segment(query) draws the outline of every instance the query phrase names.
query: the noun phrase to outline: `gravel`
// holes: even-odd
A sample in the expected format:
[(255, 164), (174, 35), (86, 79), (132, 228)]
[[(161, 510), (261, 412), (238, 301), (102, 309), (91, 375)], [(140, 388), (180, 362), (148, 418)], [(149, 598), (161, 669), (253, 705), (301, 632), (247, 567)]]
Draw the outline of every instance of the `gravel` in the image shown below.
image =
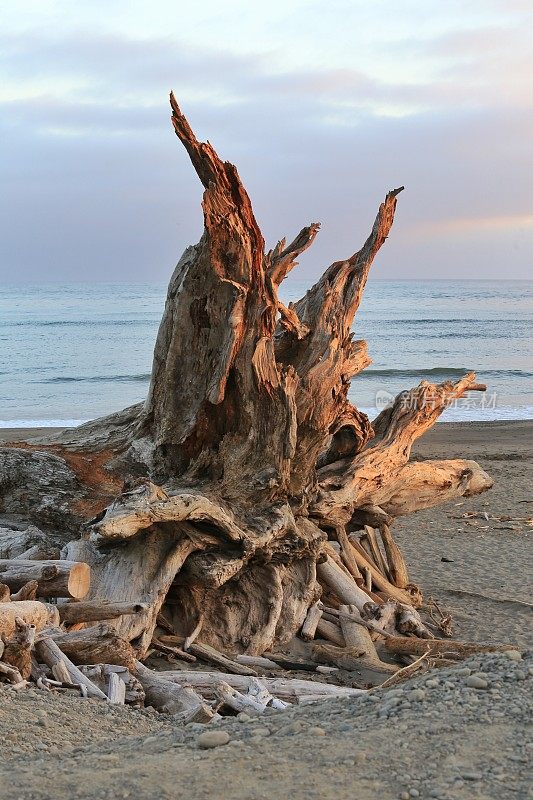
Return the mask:
[(206, 726), (193, 724), (180, 728), (171, 716), (106, 705), (98, 701), (41, 692), (32, 687), (19, 691), (0, 685), (0, 800), (100, 800), (129, 797), (139, 800), (174, 800), (186, 786), (187, 797), (196, 800), (218, 796), (230, 800), (260, 800), (288, 795), (297, 800), (386, 800), (435, 798), (441, 800), (524, 800), (528, 795), (528, 768), (533, 749), (530, 729), (532, 655), (486, 654), (428, 675), (421, 674), (398, 686), (357, 697), (322, 701), (255, 718), (227, 717)]

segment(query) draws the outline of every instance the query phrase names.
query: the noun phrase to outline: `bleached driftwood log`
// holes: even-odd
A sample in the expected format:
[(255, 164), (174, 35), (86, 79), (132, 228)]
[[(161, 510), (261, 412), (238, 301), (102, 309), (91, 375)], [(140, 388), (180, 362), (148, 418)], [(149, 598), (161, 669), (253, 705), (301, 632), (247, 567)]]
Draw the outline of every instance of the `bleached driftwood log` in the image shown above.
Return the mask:
[(136, 706), (143, 706), (145, 699), (145, 693), (141, 683), (126, 667), (120, 665), (110, 664), (98, 664), (94, 665), (80, 665), (79, 670), (109, 696), (109, 687), (112, 681), (115, 682), (111, 677), (112, 673), (116, 673), (125, 686), (125, 703)]
[(138, 661), (135, 666), (135, 674), (141, 683), (146, 695), (146, 703), (165, 713), (180, 715), (182, 723), (195, 722), (208, 722), (213, 718), (214, 712), (190, 686), (182, 685), (169, 679), (169, 673), (156, 673), (149, 669)]
[(80, 622), (92, 622), (119, 618), (124, 615), (136, 614), (146, 610), (147, 606), (142, 603), (110, 603), (103, 601), (81, 601), (79, 602), (72, 602), (58, 603), (58, 609), (61, 622), (68, 624), (72, 624)]
[[(273, 696), (288, 703), (297, 703), (300, 697), (312, 695), (318, 697), (344, 697), (361, 695), (366, 694), (365, 690), (356, 689), (313, 681), (289, 678), (273, 678), (261, 677), (260, 680)], [(227, 673), (180, 670), (178, 671), (168, 671), (164, 673), (165, 679), (180, 685), (189, 685), (196, 689), (206, 699), (215, 699), (217, 686), (223, 681), (243, 694), (248, 692), (256, 679), (249, 677)]]
[[(283, 240), (267, 251), (252, 206), (234, 165), (222, 161), (210, 144), (198, 141), (172, 95), (172, 124), (203, 186), (204, 232), (198, 244), (187, 248), (172, 275), (155, 349), (147, 401), (49, 440), (0, 448), (0, 501), (4, 514), (54, 532), (53, 543), (62, 540), (62, 559), (83, 562), (91, 567), (91, 586), (85, 599), (94, 603), (145, 603), (145, 609), (108, 622), (143, 657), (150, 646), (160, 610), (176, 634), (187, 638), (202, 618), (201, 641), (223, 653), (261, 654), (292, 639), (324, 588), (339, 602), (377, 609), (387, 597), (417, 606), (421, 597), (407, 585), (398, 565), (392, 581), (349, 544), (347, 534), (366, 525), (391, 525), (393, 517), (486, 490), (492, 482), (478, 464), (466, 460), (409, 462), (412, 443), (433, 425), (448, 404), (479, 386), (472, 372), (454, 384), (423, 383), (402, 395), (372, 423), (347, 399), (351, 380), (371, 362), (364, 341), (354, 340), (351, 330), (373, 260), (390, 234), (400, 188), (386, 193), (367, 239), (356, 253), (332, 264), (298, 302), (287, 306), (279, 299), (279, 286), (318, 234), (317, 222), (303, 228), (289, 245)], [(326, 545), (328, 536), (341, 544), (337, 564)]]
[(43, 597), (67, 597), (78, 599), (84, 598), (90, 588), (90, 568), (86, 563), (61, 560), (47, 560), (35, 561), (19, 559), (0, 559), (0, 582), (7, 584), (13, 592), (19, 590), (30, 581), (38, 581), (37, 595)]

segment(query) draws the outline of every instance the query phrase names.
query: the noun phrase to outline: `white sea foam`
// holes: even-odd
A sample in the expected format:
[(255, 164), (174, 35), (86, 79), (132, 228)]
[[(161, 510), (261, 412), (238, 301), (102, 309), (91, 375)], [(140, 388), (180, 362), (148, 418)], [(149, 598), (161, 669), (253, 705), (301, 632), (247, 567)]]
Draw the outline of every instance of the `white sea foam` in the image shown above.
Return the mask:
[(35, 428), (74, 428), (90, 420), (62, 419), (42, 419), (28, 420), (12, 419), (10, 420), (0, 420), (0, 429)]
[[(469, 421), (476, 422), (533, 420), (533, 406), (504, 406), (492, 408), (448, 408), (439, 419), (439, 422), (462, 422)], [(80, 420), (72, 419), (42, 419), (28, 420), (12, 419), (10, 420), (0, 420), (0, 429), (35, 428), (74, 428), (91, 420), (85, 419)], [(378, 410), (373, 407), (359, 408), (372, 420), (379, 414)]]

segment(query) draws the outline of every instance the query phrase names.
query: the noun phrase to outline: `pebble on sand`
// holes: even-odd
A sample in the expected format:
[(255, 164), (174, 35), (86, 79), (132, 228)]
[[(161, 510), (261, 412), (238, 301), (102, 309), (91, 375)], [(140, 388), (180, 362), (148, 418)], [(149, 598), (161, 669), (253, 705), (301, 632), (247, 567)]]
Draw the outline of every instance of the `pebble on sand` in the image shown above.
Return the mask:
[(200, 735), (197, 740), (198, 745), (203, 749), (210, 749), (225, 745), (229, 742), (230, 738), (228, 732), (219, 730), (215, 731), (207, 731), (201, 734)]
[(482, 689), (487, 689), (489, 685), (488, 681), (484, 678), (476, 674), (468, 676), (465, 682), (469, 688)]

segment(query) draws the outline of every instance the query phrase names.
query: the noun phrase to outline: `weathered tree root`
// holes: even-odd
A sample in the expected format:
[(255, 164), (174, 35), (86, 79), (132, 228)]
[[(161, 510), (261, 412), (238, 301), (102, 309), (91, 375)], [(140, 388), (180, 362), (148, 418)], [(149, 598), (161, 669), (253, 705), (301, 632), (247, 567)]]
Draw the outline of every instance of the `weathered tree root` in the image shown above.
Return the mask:
[[(317, 613), (310, 621), (308, 614), (324, 591), (334, 604), (353, 605), (375, 635), (398, 622), (397, 605), (421, 605), (420, 590), (408, 582), (406, 567), (388, 529), (396, 516), (487, 490), (493, 483), (477, 463), (465, 460), (408, 462), (413, 442), (432, 426), (450, 402), (479, 387), (472, 372), (454, 384), (423, 383), (402, 395), (372, 423), (347, 398), (351, 379), (370, 363), (365, 342), (352, 339), (351, 330), (373, 259), (390, 233), (400, 188), (387, 193), (365, 244), (352, 257), (333, 263), (299, 302), (286, 308), (277, 297), (280, 284), (318, 234), (318, 223), (304, 228), (288, 246), (283, 239), (267, 253), (248, 196), (233, 165), (220, 160), (212, 146), (198, 141), (172, 95), (172, 123), (203, 185), (204, 232), (198, 244), (186, 249), (172, 276), (155, 348), (150, 390), (146, 402), (61, 435), (52, 441), (0, 448), (0, 554), (7, 558), (55, 558), (54, 550), (61, 546), (61, 560), (90, 565), (90, 587), (72, 590), (66, 576), (56, 592), (83, 598), (93, 609), (85, 623), (96, 622), (101, 604), (124, 604), (128, 610), (107, 624), (142, 658), (149, 649), (161, 610), (172, 632), (186, 638), (202, 618), (201, 643), (229, 653), (261, 654), (289, 641), (308, 618), (305, 639), (326, 631), (344, 643), (341, 627)], [(366, 524), (382, 530), (384, 552), (373, 535), (359, 541), (357, 534)], [(23, 575), (37, 580), (39, 593), (47, 581), (44, 564)], [(63, 611), (63, 618), (76, 619), (75, 611)], [(151, 677), (138, 670), (141, 683)], [(131, 668), (132, 650), (124, 659)]]

